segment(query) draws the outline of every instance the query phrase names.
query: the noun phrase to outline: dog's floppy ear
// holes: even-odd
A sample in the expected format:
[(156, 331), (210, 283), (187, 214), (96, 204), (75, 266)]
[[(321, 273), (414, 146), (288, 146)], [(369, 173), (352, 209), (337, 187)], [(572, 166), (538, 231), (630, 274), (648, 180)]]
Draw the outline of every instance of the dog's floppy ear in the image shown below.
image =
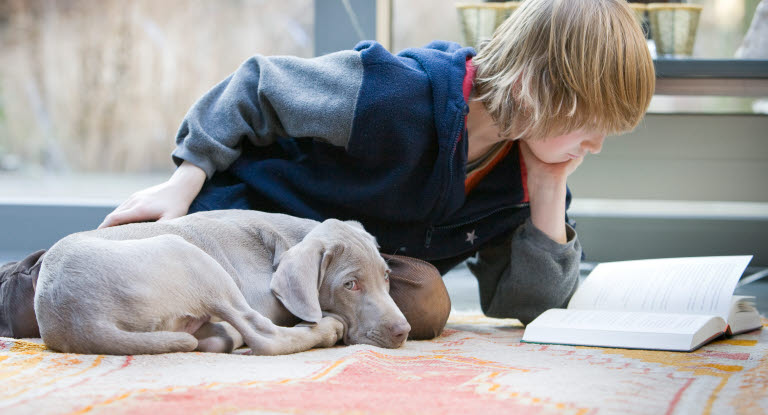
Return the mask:
[(322, 318), (322, 314), (319, 299), (319, 289), (321, 285), (329, 262), (333, 255), (331, 250), (327, 250), (320, 239), (312, 238), (304, 240), (281, 254), (277, 268), (272, 277), (270, 288), (272, 292), (292, 314), (308, 322), (317, 322)]
[(381, 248), (376, 239), (373, 235), (366, 231), (362, 224), (360, 222), (352, 220), (345, 220), (344, 223), (360, 231), (370, 240), (371, 240), (377, 249)]
[(363, 226), (360, 222), (352, 220), (346, 220), (343, 222), (351, 226), (355, 227), (360, 230), (365, 230)]

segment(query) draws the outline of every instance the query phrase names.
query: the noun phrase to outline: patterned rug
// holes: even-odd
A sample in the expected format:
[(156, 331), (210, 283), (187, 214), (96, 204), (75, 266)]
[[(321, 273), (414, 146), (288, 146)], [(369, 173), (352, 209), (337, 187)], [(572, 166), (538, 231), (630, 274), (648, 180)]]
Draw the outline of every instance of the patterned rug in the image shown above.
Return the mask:
[(245, 349), (234, 355), (190, 353), (127, 357), (52, 353), (37, 341), (0, 338), (0, 414), (279, 414), (520, 414), (768, 414), (768, 330), (763, 329), (712, 343), (692, 353), (685, 353), (529, 344), (519, 343), (523, 331), (515, 320), (498, 320), (454, 313), (443, 336), (431, 341), (409, 341), (402, 349), (390, 350), (367, 346), (333, 347), (286, 356), (266, 357), (244, 355)]

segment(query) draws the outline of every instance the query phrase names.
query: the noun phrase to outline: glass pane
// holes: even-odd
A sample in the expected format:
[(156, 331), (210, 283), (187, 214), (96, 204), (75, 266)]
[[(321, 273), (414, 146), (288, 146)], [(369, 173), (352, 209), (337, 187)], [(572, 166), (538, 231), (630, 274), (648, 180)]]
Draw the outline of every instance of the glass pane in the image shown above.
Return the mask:
[(750, 24), (759, 0), (692, 0), (688, 3), (697, 4), (703, 6), (700, 18), (699, 27), (694, 48), (694, 58), (711, 59), (733, 59), (736, 52)]
[(392, 0), (392, 51), (397, 52), (406, 48), (423, 46), (434, 40), (447, 40), (461, 43), (460, 31), (454, 0), (422, 0), (418, 1), (406, 0)]
[(284, 0), (279, 2), (251, 0), (192, 1), (186, 0), (71, 0), (63, 1), (25, 0), (0, 3), (0, 107), (0, 175), (33, 175), (43, 172), (114, 172), (167, 174), (174, 168), (170, 158), (176, 132), (187, 110), (202, 94), (227, 76), (252, 54), (286, 54), (309, 57), (313, 54), (313, 3), (309, 0)]

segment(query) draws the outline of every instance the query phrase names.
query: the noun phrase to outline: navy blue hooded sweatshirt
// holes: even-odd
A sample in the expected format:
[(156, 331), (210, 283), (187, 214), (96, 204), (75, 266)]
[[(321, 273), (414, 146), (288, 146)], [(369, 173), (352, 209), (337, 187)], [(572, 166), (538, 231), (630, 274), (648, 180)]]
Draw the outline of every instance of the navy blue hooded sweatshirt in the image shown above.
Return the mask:
[(467, 132), (464, 123), (469, 109), (462, 90), (467, 61), (475, 51), (449, 42), (434, 42), (423, 48), (406, 49), (395, 56), (376, 42), (366, 41), (351, 49), (311, 59), (280, 56), (255, 56), (201, 98), (187, 114), (178, 132), (173, 159), (178, 164), (186, 160), (204, 169), (209, 179), (189, 210), (250, 209), (283, 213), (322, 221), (330, 217), (359, 220), (378, 240), (382, 252), (406, 255), (433, 262), (442, 273), (472, 255), (477, 254), (469, 267), (480, 283), (481, 304), (486, 315), (515, 318), (527, 322), (546, 309), (564, 305), (577, 287), (580, 249), (574, 230), (569, 227), (567, 244), (557, 244), (532, 225), (525, 197), (518, 152), (516, 147), (466, 195)]

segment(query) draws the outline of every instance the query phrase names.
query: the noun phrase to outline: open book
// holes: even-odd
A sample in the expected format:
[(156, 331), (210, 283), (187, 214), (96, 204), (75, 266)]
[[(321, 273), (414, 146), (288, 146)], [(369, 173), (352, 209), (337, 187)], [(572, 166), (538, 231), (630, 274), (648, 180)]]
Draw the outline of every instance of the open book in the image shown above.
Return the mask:
[(539, 316), (526, 327), (522, 341), (534, 343), (550, 343), (628, 348), (691, 351), (724, 334), (733, 335), (762, 327), (760, 317), (753, 303), (755, 297), (733, 296), (734, 288), (752, 256), (725, 256), (659, 259), (600, 263), (590, 274), (576, 292), (565, 309), (550, 309)]

